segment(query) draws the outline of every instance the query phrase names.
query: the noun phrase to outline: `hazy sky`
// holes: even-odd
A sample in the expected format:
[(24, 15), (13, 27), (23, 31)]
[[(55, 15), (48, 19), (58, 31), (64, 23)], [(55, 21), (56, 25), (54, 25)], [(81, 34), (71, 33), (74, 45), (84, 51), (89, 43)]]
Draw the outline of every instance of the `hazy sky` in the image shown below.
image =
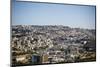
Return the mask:
[(13, 2), (12, 7), (12, 24), (15, 25), (61, 25), (73, 27), (87, 28), (90, 29), (92, 28), (93, 30), (95, 27), (95, 13), (96, 9), (95, 6), (87, 6), (71, 5), (55, 4), (40, 3), (28, 2)]

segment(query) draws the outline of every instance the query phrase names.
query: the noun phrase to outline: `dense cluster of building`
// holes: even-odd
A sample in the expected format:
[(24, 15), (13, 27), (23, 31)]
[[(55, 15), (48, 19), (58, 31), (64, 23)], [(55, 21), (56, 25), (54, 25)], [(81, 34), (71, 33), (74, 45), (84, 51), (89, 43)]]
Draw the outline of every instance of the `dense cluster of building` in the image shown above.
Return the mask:
[(12, 28), (12, 36), (11, 47), (12, 59), (12, 63), (13, 65), (32, 64), (41, 64), (58, 63), (65, 63), (78, 62), (91, 61), (95, 61), (96, 59), (96, 47), (95, 34), (95, 30), (91, 29), (92, 30), (88, 29), (72, 28), (71, 28), (67, 26), (60, 26), (62, 25), (54, 26), (50, 25), (46, 26), (30, 25), (13, 25)]

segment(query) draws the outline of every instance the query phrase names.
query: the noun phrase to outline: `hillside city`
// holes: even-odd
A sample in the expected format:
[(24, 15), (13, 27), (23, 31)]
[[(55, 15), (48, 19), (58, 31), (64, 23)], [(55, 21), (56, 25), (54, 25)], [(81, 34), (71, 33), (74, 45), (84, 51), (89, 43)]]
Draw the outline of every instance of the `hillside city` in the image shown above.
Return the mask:
[(69, 63), (84, 62), (95, 61), (96, 59), (96, 30), (94, 29), (88, 29), (76, 28), (72, 28), (67, 26), (59, 25), (27, 25), (12, 25), (11, 46), (11, 52), (12, 56), (11, 61), (12, 59), (12, 65), (16, 65), (14, 66), (21, 65), (30, 65), (47, 64), (64, 63)]

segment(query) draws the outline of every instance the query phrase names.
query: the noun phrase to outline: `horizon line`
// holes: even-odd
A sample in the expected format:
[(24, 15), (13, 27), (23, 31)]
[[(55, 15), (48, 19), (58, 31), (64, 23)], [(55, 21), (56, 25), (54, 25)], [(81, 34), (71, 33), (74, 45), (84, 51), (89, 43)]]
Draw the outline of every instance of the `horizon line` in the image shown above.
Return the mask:
[(36, 26), (64, 26), (68, 27), (73, 28), (86, 29), (96, 29), (96, 27), (94, 28), (87, 28), (83, 27), (85, 28), (79, 27), (74, 27), (66, 25), (40, 25), (28, 24), (12, 24), (12, 26), (23, 25), (21, 26), (26, 26), (30, 25), (31, 27), (31, 25)]

